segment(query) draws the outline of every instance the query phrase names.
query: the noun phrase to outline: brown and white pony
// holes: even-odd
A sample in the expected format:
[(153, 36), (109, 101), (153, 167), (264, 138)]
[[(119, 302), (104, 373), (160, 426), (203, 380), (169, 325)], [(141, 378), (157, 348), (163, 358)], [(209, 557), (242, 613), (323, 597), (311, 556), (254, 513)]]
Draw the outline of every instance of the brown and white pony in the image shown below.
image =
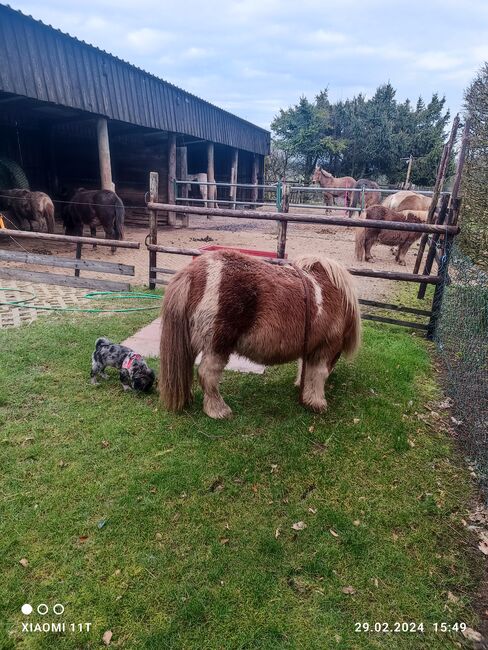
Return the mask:
[(412, 191), (402, 190), (387, 197), (383, 200), (382, 205), (399, 212), (405, 210), (413, 210), (428, 211), (432, 201), (431, 197), (418, 194)]
[[(204, 393), (203, 410), (211, 418), (229, 418), (232, 412), (219, 393), (219, 382), (230, 355), (233, 351), (261, 364), (279, 364), (302, 358), (297, 381), (301, 387), (301, 402), (316, 412), (325, 412), (324, 384), (342, 353), (350, 356), (359, 348), (361, 332), (360, 312), (352, 277), (343, 266), (331, 259), (305, 256), (295, 262), (295, 267), (275, 265), (232, 251), (206, 253), (172, 277), (166, 291), (162, 311), (162, 325), (160, 349), (160, 396), (166, 408), (172, 411), (181, 411), (192, 399), (193, 368), (197, 354), (203, 353), (197, 374)], [(309, 326), (305, 338), (306, 322)]]
[[(84, 225), (89, 225), (91, 237), (96, 237), (96, 226), (102, 226), (105, 232), (106, 239), (123, 240), (124, 236), (124, 219), (125, 211), (123, 202), (117, 194), (110, 190), (88, 190), (80, 187), (72, 197), (70, 203), (66, 206), (63, 216), (66, 235), (83, 236)], [(111, 252), (115, 253), (117, 247), (112, 247)]]
[[(364, 210), (370, 207), (381, 203), (381, 194), (379, 186), (377, 183), (368, 179), (359, 179), (354, 185), (354, 189), (362, 190), (363, 188), (377, 190), (377, 191), (364, 192)], [(349, 203), (349, 207), (353, 207), (355, 208), (361, 206), (362, 197), (360, 191), (351, 192), (351, 197)], [(351, 217), (354, 216), (354, 212), (350, 211), (347, 216)]]
[(324, 193), (324, 203), (332, 205), (335, 205), (334, 197), (344, 196), (344, 206), (349, 206), (350, 192), (335, 190), (332, 188), (344, 188), (348, 189), (353, 187), (356, 182), (354, 178), (348, 176), (342, 177), (335, 177), (325, 170), (318, 166), (317, 166), (312, 177), (312, 183), (320, 185), (323, 189), (329, 190)]
[[(421, 237), (422, 232), (390, 230), (386, 230), (366, 227), (357, 229), (355, 241), (355, 254), (358, 261), (374, 262), (374, 258), (371, 254), (371, 249), (373, 245), (377, 243), (390, 246), (398, 246), (395, 256), (396, 262), (405, 267), (405, 256), (412, 244)], [(366, 214), (366, 220), (381, 220), (399, 222), (422, 223), (426, 220), (427, 212), (423, 211), (411, 211), (397, 212), (390, 209), (383, 205), (376, 205), (367, 209)]]
[(55, 214), (54, 205), (50, 197), (43, 192), (24, 189), (11, 189), (7, 190), (0, 190), (0, 209), (9, 210), (11, 215), (18, 223), (21, 228), (25, 229), (27, 225), (30, 230), (45, 230), (50, 233), (54, 232), (55, 227), (54, 212)]

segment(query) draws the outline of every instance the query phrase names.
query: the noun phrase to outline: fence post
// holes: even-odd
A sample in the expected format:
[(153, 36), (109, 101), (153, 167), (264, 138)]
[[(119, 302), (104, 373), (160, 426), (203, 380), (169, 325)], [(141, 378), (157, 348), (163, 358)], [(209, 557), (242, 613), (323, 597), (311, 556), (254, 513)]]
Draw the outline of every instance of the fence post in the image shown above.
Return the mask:
[[(434, 233), (431, 237), (431, 241), (426, 260), (423, 272), (423, 275), (430, 275), (435, 257), (437, 246), (440, 236), (440, 235)], [(441, 205), (436, 223), (442, 225), (446, 220), (450, 196), (446, 194), (441, 199)], [(425, 296), (427, 285), (426, 283), (420, 283), (417, 298), (422, 300)]]
[[(287, 231), (287, 221), (277, 221), (278, 228), (277, 245), (277, 258), (284, 259), (285, 255)], [(289, 213), (289, 186), (284, 182), (281, 186), (281, 191), (282, 189), (280, 200), (281, 213)]]
[(282, 184), (281, 180), (278, 180), (276, 190), (276, 208), (277, 212), (281, 212), (282, 203)]
[[(177, 179), (181, 181), (187, 181), (187, 147), (177, 147)], [(181, 198), (188, 199), (188, 184), (182, 184), (179, 186), (181, 189)], [(182, 214), (182, 227), (189, 227), (189, 214)], [(175, 179), (175, 197), (178, 197), (178, 186)], [(189, 203), (186, 200), (181, 202), (186, 205)]]
[(231, 181), (230, 192), (230, 199), (233, 203), (231, 204), (232, 209), (236, 209), (237, 188), (236, 184), (238, 179), (238, 157), (239, 153), (238, 149), (234, 149), (232, 153), (231, 166), (231, 172), (230, 177)]
[[(252, 165), (252, 169), (251, 182), (255, 187), (252, 188), (251, 195), (251, 202), (257, 203), (258, 199), (258, 189), (257, 187), (258, 183), (259, 163), (258, 154), (254, 154), (253, 159)], [(253, 208), (255, 209), (256, 207), (254, 204)]]
[[(82, 256), (82, 243), (78, 242), (76, 246), (76, 250), (75, 259), (80, 260)], [(75, 277), (79, 277), (80, 275), (80, 270), (81, 269), (77, 268), (74, 273)]]
[(449, 234), (446, 238), (444, 254), (439, 263), (438, 274), (442, 281), (438, 284), (436, 284), (432, 304), (432, 309), (427, 331), (427, 337), (429, 340), (433, 340), (435, 335), (442, 307), (443, 297), (446, 284), (448, 280), (448, 270), (452, 249), (454, 236)]
[[(156, 172), (150, 172), (149, 187), (149, 202), (158, 202), (159, 192), (159, 174)], [(157, 210), (149, 209), (149, 239), (150, 243), (156, 245), (157, 243)], [(156, 268), (156, 258), (157, 254), (156, 251), (149, 251), (149, 289), (155, 289), (156, 285), (155, 281), (156, 277), (156, 272), (151, 269)]]

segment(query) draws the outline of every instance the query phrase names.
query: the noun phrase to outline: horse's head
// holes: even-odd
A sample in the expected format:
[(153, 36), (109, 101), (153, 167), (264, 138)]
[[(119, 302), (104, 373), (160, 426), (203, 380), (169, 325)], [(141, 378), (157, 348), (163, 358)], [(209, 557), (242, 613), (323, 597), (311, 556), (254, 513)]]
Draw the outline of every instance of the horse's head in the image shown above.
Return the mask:
[(318, 183), (320, 182), (320, 178), (322, 171), (320, 167), (318, 166), (317, 166), (312, 177), (312, 183)]

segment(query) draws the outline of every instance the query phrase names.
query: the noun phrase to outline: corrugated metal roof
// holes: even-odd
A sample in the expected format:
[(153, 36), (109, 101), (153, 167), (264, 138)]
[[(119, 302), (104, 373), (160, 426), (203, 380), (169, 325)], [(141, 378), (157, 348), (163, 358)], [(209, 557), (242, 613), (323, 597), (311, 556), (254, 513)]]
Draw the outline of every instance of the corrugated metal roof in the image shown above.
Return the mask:
[(269, 153), (270, 133), (259, 127), (107, 53), (5, 5), (0, 5), (0, 90), (105, 116), (112, 119), (147, 127), (184, 134), (261, 154)]

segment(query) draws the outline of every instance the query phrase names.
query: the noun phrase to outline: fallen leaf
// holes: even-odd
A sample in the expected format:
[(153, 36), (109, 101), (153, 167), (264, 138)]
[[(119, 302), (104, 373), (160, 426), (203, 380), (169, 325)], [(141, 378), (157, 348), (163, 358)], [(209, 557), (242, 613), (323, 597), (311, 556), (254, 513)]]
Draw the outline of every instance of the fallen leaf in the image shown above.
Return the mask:
[(101, 529), (106, 525), (107, 521), (107, 519), (100, 519), (102, 520), (98, 521), (97, 526), (100, 530)]
[(394, 531), (392, 534), (392, 540), (396, 542), (398, 540), (399, 536)]
[(483, 639), (482, 635), (478, 632), (473, 629), (468, 627), (464, 630), (462, 630), (462, 634), (466, 637), (465, 638), (471, 641), (478, 642), (482, 641)]
[(350, 586), (347, 586), (342, 588), (342, 592), (346, 594), (350, 594), (351, 595), (356, 593), (356, 591), (354, 587)]
[(379, 585), (379, 583), (378, 579), (376, 576), (374, 579), (374, 584), (377, 589)]
[(281, 532), (281, 528), (279, 526), (277, 529), (276, 527), (275, 534), (275, 539), (276, 539), (280, 536)]
[(358, 526), (360, 526), (360, 520), (354, 520), (353, 523), (353, 525), (357, 527)]
[(63, 460), (61, 460), (58, 462), (58, 466), (61, 468), (65, 467), (67, 466), (67, 462), (66, 464)]
[(161, 541), (163, 539), (163, 535), (159, 532), (158, 531), (155, 535), (156, 540)]
[(360, 422), (360, 418), (354, 418), (353, 421), (354, 424), (358, 424)]
[(121, 573), (121, 569), (116, 569), (114, 573), (114, 575), (119, 576)]
[(157, 492), (157, 488), (154, 486), (153, 485), (150, 489), (150, 493), (155, 494)]
[(446, 399), (442, 401), (438, 404), (438, 408), (443, 409), (447, 409), (451, 408), (454, 404), (454, 400), (452, 398), (448, 397)]
[(229, 538), (220, 538), (220, 544), (224, 545), (229, 543)]
[(258, 492), (258, 488), (259, 488), (258, 484), (253, 484), (251, 487), (251, 488), (253, 492), (253, 493), (257, 493)]
[(309, 433), (313, 433), (315, 429), (314, 425), (311, 425), (308, 429)]
[(109, 441), (105, 440), (104, 439), (101, 443), (101, 447), (104, 448), (108, 448), (110, 444)]
[(106, 646), (110, 645), (113, 634), (111, 630), (107, 630), (103, 635), (102, 639), (104, 643)]
[(306, 522), (300, 521), (293, 524), (292, 525), (292, 529), (296, 531), (300, 531), (305, 529), (307, 526)]
[(335, 530), (331, 529), (329, 529), (329, 531), (333, 537), (338, 538), (339, 536), (339, 535)]
[(309, 507), (308, 511), (312, 514), (316, 514), (317, 513), (317, 509), (312, 507)]
[(276, 473), (278, 470), (278, 465), (276, 464), (271, 464), (271, 474)]
[(458, 426), (462, 424), (462, 420), (459, 420), (451, 416), (451, 420), (454, 425)]
[(459, 598), (452, 593), (453, 592), (448, 591), (448, 596), (447, 594), (448, 600), (449, 601), (455, 603), (459, 602)]
[(84, 543), (90, 538), (87, 536), (79, 536), (78, 540), (79, 540), (80, 543)]
[(214, 492), (219, 492), (223, 490), (224, 488), (224, 484), (222, 478), (219, 477), (213, 481), (209, 488), (209, 491)]
[(27, 567), (29, 564), (28, 560), (26, 558), (22, 558), (19, 562), (23, 567)]

